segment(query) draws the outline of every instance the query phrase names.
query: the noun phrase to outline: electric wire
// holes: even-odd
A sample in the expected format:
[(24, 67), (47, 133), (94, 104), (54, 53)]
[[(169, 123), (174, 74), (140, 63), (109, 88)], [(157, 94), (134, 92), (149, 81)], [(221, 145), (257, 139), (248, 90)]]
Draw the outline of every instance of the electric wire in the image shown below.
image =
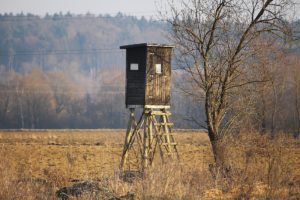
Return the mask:
[(47, 55), (63, 55), (82, 54), (89, 54), (108, 53), (120, 53), (124, 54), (125, 52), (126, 51), (115, 48), (106, 48), (100, 49), (85, 49), (61, 50), (25, 50), (16, 51), (11, 53), (2, 51), (0, 51), (0, 55), (1, 57), (18, 56), (32, 56), (36, 55), (40, 56)]

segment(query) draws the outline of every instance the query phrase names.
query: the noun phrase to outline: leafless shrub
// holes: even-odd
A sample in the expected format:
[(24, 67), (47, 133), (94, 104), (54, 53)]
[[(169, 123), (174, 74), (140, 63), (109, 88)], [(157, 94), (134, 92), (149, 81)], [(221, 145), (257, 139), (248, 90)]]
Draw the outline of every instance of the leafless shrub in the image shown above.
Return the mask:
[(295, 141), (291, 136), (281, 135), (273, 139), (270, 134), (262, 136), (256, 132), (245, 132), (247, 133), (242, 133), (237, 137), (231, 137), (226, 140), (223, 140), (224, 154), (227, 164), (231, 168), (222, 176), (216, 176), (216, 187), (225, 192), (231, 192), (235, 198), (240, 199), (262, 198), (265, 199), (290, 199), (294, 194), (299, 195), (299, 189), (297, 192), (297, 187), (291, 187), (295, 182), (295, 175), (291, 172), (295, 169), (295, 165), (291, 164), (295, 161), (288, 159), (297, 159), (291, 155), (287, 158), (288, 153), (293, 153), (293, 151), (289, 149)]

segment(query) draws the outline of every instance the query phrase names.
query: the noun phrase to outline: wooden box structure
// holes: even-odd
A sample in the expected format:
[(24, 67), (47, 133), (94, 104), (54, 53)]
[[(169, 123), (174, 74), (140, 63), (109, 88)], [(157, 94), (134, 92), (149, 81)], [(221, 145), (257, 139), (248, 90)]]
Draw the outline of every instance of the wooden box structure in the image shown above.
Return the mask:
[(122, 49), (126, 49), (126, 98), (125, 102), (126, 106), (127, 107), (151, 105), (170, 106), (170, 90), (171, 68), (171, 59), (172, 49), (174, 46), (169, 45), (151, 44), (143, 43), (141, 44), (136, 44), (123, 46), (119, 47)]
[[(126, 98), (125, 102), (126, 106), (130, 111), (130, 116), (124, 144), (120, 167), (123, 171), (133, 170), (142, 171), (153, 163), (156, 151), (160, 153), (161, 162), (166, 162), (169, 158), (178, 157), (178, 154), (175, 140), (171, 132), (171, 126), (174, 124), (170, 122), (169, 117), (172, 114), (168, 110), (170, 107), (170, 92), (171, 70), (171, 60), (172, 48), (175, 46), (167, 45), (142, 43), (142, 44), (125, 45), (119, 48), (126, 49)], [(144, 111), (137, 121), (135, 117), (135, 108), (142, 107)]]

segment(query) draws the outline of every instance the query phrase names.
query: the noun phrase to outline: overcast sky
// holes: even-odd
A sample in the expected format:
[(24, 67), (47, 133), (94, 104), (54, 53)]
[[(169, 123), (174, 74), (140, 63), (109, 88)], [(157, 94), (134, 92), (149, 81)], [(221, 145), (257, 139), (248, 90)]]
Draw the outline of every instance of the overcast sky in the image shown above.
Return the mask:
[[(61, 11), (65, 13), (69, 11), (75, 14), (84, 14), (88, 12), (95, 14), (109, 14), (114, 15), (119, 12), (121, 12), (130, 15), (142, 16), (151, 17), (151, 16), (155, 17), (157, 14), (157, 10), (159, 6), (159, 2), (164, 2), (164, 0), (0, 0), (0, 13), (21, 13), (19, 12), (37, 14), (42, 16), (47, 13), (51, 14), (56, 13)], [(296, 12), (297, 18), (300, 18), (300, 5), (297, 5)], [(295, 0), (295, 2), (300, 3), (300, 0)]]
[(128, 14), (140, 16), (143, 15), (149, 16), (150, 15), (156, 15), (156, 4), (159, 0), (0, 0), (0, 13), (10, 13), (8, 12), (16, 13), (20, 13), (20, 12), (37, 14), (42, 16), (46, 13), (52, 14), (61, 11), (65, 13), (69, 11), (75, 14), (84, 14), (88, 12), (95, 14), (115, 14), (121, 12)]

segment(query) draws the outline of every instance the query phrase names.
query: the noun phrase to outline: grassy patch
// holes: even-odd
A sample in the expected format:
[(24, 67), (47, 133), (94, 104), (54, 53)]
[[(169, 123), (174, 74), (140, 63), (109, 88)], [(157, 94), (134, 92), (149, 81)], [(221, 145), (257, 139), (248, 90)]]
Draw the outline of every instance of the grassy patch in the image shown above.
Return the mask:
[(130, 192), (134, 193), (138, 199), (235, 199), (296, 199), (300, 197), (300, 141), (287, 136), (281, 135), (272, 140), (267, 136), (261, 136), (255, 133), (242, 134), (238, 137), (228, 138), (224, 141), (224, 155), (230, 170), (224, 174), (219, 170), (213, 168), (213, 159), (208, 138), (205, 133), (193, 131), (181, 131), (174, 134), (179, 144), (180, 164), (172, 164), (165, 166), (158, 166), (147, 171), (145, 179), (137, 179), (132, 183), (126, 183), (119, 179), (118, 170), (124, 137), (124, 130), (70, 131), (66, 130), (62, 131), (55, 130), (41, 131), (0, 131), (0, 199), (55, 199), (55, 193), (59, 188), (70, 185), (75, 182), (87, 180), (99, 181), (104, 184), (117, 194), (124, 195)]

